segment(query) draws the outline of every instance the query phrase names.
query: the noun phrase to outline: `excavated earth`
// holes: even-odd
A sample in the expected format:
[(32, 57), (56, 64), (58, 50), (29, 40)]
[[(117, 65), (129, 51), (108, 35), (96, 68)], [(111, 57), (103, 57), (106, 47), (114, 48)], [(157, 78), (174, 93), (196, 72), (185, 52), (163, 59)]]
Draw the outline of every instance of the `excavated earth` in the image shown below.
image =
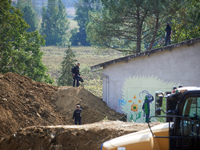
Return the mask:
[[(121, 135), (142, 130), (148, 128), (147, 124), (130, 123), (119, 121), (124, 119), (122, 114), (117, 113), (106, 105), (103, 101), (82, 87), (75, 88), (71, 87), (59, 87), (33, 81), (27, 77), (12, 73), (7, 73), (5, 74), (0, 74), (0, 150), (91, 150), (100, 149), (101, 144), (105, 141)], [(77, 104), (81, 105), (82, 109), (82, 125), (73, 125), (72, 116)]]
[(74, 126), (75, 125), (55, 126), (38, 126), (28, 127), (20, 130), (8, 139), (4, 139), (0, 144), (1, 149), (8, 150), (99, 150), (102, 143), (108, 140), (131, 132), (135, 132), (139, 130), (144, 130), (142, 129), (147, 128), (147, 124), (129, 123), (118, 121), (102, 121), (97, 123)]

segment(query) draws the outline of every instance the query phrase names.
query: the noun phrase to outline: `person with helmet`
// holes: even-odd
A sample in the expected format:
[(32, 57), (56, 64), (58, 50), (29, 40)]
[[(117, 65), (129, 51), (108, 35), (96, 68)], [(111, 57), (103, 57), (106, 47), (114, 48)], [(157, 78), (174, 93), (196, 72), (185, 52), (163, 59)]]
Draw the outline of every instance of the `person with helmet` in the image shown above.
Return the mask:
[(80, 106), (81, 105), (77, 105), (76, 109), (73, 114), (73, 118), (72, 118), (76, 126), (77, 124), (78, 122), (80, 126), (81, 124), (81, 114), (82, 110)]

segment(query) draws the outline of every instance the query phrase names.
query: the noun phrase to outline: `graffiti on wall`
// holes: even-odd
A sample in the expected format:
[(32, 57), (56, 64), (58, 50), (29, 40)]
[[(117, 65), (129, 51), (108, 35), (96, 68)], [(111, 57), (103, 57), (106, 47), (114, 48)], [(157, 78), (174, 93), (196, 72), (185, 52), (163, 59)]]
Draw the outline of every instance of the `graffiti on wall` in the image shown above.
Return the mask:
[(156, 77), (151, 76), (147, 77), (138, 77), (134, 76), (126, 79), (122, 88), (122, 98), (112, 102), (116, 103), (114, 104), (115, 108), (119, 111), (119, 110), (127, 115), (127, 121), (138, 122), (138, 123), (147, 122), (150, 116), (153, 116), (155, 111), (155, 104), (154, 97), (153, 97), (156, 91), (167, 91), (171, 90), (173, 86), (177, 86), (180, 84), (169, 82), (165, 82), (161, 80)]
[(141, 92), (140, 93), (139, 95), (143, 94), (141, 95), (146, 94), (143, 104), (142, 109), (144, 112), (145, 122), (148, 122), (150, 114), (150, 104), (154, 99), (154, 97), (150, 94), (149, 93), (147, 90), (144, 90)]
[(123, 99), (119, 99), (118, 101), (118, 105), (121, 106), (127, 105), (125, 104), (128, 102)]

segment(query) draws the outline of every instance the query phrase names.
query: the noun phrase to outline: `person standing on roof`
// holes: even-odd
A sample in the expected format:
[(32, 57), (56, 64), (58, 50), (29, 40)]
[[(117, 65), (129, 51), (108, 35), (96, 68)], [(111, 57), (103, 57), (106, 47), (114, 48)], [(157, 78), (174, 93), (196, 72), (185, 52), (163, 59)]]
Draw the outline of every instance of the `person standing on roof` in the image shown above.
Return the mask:
[(165, 46), (167, 46), (168, 42), (170, 46), (171, 43), (171, 40), (172, 30), (170, 25), (169, 24), (168, 22), (167, 25), (167, 26), (165, 30), (166, 32), (165, 42)]
[(79, 73), (79, 69), (80, 63), (76, 63), (78, 64), (72, 68), (73, 82), (73, 87), (75, 87), (75, 81), (76, 83), (76, 87), (80, 86), (79, 85), (79, 78), (80, 74)]
[(80, 126), (81, 124), (81, 114), (82, 110), (80, 106), (81, 105), (77, 105), (77, 107), (73, 114), (73, 118), (72, 118), (74, 122), (75, 120), (75, 124), (76, 126), (78, 121)]

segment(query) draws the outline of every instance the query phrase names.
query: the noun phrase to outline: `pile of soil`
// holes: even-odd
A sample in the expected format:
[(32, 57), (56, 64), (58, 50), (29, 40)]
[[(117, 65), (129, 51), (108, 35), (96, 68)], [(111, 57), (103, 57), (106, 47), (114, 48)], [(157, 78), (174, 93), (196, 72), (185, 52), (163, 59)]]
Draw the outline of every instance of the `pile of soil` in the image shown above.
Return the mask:
[[(82, 87), (75, 88), (73, 87), (58, 87), (33, 81), (27, 77), (12, 73), (8, 73), (4, 74), (0, 74), (0, 111), (1, 109), (0, 118), (0, 150), (55, 150), (92, 150), (99, 149), (102, 143), (109, 139), (129, 133), (139, 131), (143, 129), (148, 128), (147, 124), (130, 123), (119, 121), (104, 121), (107, 120), (120, 120), (123, 115), (117, 113), (106, 105), (103, 101)], [(73, 125), (72, 118), (73, 113), (76, 108), (76, 105), (81, 105), (82, 109), (82, 123), (85, 125)]]
[(4, 149), (15, 150), (99, 150), (102, 143), (113, 138), (126, 134), (131, 133), (142, 130), (148, 128), (147, 124), (143, 123), (130, 123), (118, 121), (102, 121), (102, 122), (77, 126), (50, 126), (32, 127), (28, 127), (19, 131), (8, 139), (4, 139), (0, 144), (0, 150), (6, 150)]
[(70, 123), (55, 109), (56, 105), (52, 104), (53, 98), (54, 93), (57, 91), (58, 87), (32, 81), (30, 78), (16, 74), (12, 73), (8, 73), (4, 74), (0, 74), (0, 111), (1, 109), (0, 118), (0, 138), (4, 137), (8, 137), (10, 135), (15, 133), (19, 128), (23, 128), (28, 126), (41, 125), (51, 125), (66, 124)]
[(66, 115), (66, 120), (69, 120), (71, 124), (73, 124), (72, 119), (73, 113), (76, 108), (77, 105), (80, 105), (82, 109), (82, 114), (81, 112), (82, 120), (82, 124), (98, 122), (104, 120), (104, 119), (115, 120), (122, 120), (123, 115), (116, 112), (114, 110), (107, 106), (107, 104), (99, 98), (94, 95), (82, 87), (75, 88), (73, 87), (60, 87), (54, 96), (54, 104), (58, 107), (56, 107), (59, 112), (61, 112), (65, 117)]
[(0, 74), (0, 111), (1, 109), (0, 118), (0, 138), (7, 137), (13, 134), (20, 128), (24, 128), (29, 126), (44, 125), (42, 126), (51, 125), (67, 125), (74, 124), (72, 121), (72, 116), (77, 104), (80, 104), (83, 110), (82, 113), (82, 124), (97, 122), (107, 118), (111, 120), (116, 120), (120, 119), (122, 115), (117, 113), (106, 105), (103, 101), (82, 87), (75, 88), (73, 87), (58, 87), (46, 84), (33, 81), (28, 77), (13, 73), (7, 73), (5, 74)]

